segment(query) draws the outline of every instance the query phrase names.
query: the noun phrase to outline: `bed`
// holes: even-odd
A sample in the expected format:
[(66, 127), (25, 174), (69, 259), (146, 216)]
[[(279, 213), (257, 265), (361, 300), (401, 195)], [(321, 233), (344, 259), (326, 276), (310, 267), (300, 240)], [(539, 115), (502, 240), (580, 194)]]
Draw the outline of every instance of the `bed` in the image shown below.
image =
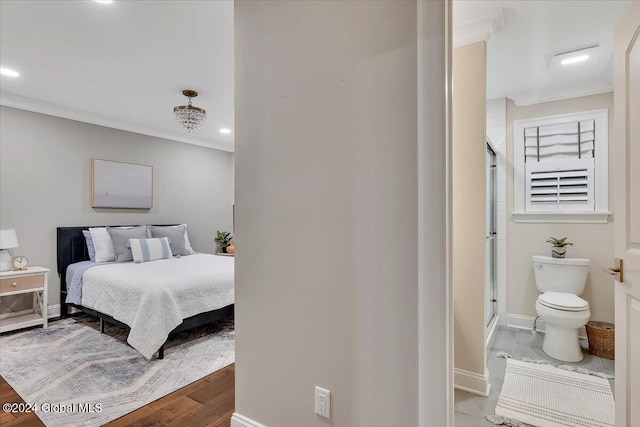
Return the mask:
[[(61, 316), (69, 316), (69, 307), (75, 308), (100, 319), (100, 330), (104, 333), (104, 322), (115, 324), (129, 329), (128, 343), (146, 357), (150, 359), (157, 350), (158, 358), (164, 358), (164, 343), (170, 335), (216, 321), (233, 315), (233, 258), (204, 254), (198, 254), (137, 264), (131, 262), (119, 263), (109, 263), (87, 266), (90, 262), (83, 232), (89, 227), (58, 227), (57, 232), (57, 266), (61, 287)], [(78, 300), (77, 289), (67, 288), (67, 270), (82, 277), (82, 301)]]

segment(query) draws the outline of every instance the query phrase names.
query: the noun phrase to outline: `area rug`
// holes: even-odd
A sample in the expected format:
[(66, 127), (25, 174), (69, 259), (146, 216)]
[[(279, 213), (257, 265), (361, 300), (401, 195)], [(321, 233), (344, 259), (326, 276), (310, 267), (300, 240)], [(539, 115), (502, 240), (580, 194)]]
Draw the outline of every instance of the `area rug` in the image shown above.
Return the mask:
[(0, 337), (0, 373), (24, 400), (37, 408), (36, 415), (48, 426), (99, 426), (130, 412), (220, 369), (235, 362), (233, 320), (225, 320), (178, 334), (165, 345), (165, 358), (148, 360), (126, 343), (127, 330), (108, 324), (105, 335), (99, 332), (98, 323), (87, 316), (52, 322), (47, 329), (36, 329)]
[(614, 417), (615, 413), (613, 397), (609, 383), (606, 379), (565, 370), (542, 364), (537, 364), (508, 359), (504, 382), (495, 411), (497, 415), (516, 420), (535, 426), (554, 427), (611, 427), (615, 425)]

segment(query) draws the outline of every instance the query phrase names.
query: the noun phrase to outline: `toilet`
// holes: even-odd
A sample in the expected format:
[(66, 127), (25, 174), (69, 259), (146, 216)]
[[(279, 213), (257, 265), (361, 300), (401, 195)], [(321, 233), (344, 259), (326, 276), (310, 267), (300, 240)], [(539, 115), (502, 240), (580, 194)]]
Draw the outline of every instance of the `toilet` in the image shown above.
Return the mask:
[(584, 291), (590, 264), (590, 259), (570, 258), (561, 259), (543, 256), (533, 256), (533, 263), (536, 286), (540, 294), (536, 302), (536, 311), (538, 315), (546, 324), (546, 331), (543, 344), (543, 351), (550, 356), (561, 361), (572, 362), (577, 362), (583, 359), (583, 355), (579, 342), (578, 334), (580, 329), (587, 324), (591, 315), (588, 302), (578, 296)]

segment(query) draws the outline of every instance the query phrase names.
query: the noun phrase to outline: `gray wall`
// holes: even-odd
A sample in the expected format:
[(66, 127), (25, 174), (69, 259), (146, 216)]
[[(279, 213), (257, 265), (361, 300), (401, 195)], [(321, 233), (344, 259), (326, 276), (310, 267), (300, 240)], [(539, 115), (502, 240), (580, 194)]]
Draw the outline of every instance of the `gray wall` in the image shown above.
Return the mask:
[[(14, 255), (21, 254), (28, 256), (32, 265), (38, 265), (52, 269), (49, 278), (49, 305), (59, 304), (59, 281), (56, 270), (56, 227), (64, 226), (135, 224), (188, 223), (189, 236), (195, 251), (213, 252), (215, 248), (213, 238), (217, 229), (231, 230), (233, 198), (233, 154), (216, 150), (5, 107), (0, 109), (0, 228), (15, 228), (20, 246), (9, 251)], [(154, 169), (154, 197), (152, 210), (94, 209), (90, 207), (91, 158), (96, 158), (152, 165)]]
[[(237, 233), (236, 282), (236, 412), (268, 426), (418, 426), (418, 254), (417, 37), (417, 2), (235, 2), (236, 164), (236, 211)], [(332, 390), (332, 417), (329, 421), (314, 414), (314, 384)]]

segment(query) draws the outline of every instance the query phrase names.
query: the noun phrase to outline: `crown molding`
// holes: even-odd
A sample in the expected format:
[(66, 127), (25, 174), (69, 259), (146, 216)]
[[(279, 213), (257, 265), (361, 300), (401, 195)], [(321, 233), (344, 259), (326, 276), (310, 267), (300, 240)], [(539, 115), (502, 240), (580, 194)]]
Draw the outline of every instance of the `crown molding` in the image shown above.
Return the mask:
[(223, 142), (211, 139), (196, 137), (189, 137), (180, 133), (138, 123), (124, 121), (111, 117), (95, 113), (35, 99), (21, 96), (5, 92), (0, 92), (0, 105), (4, 106), (77, 121), (121, 130), (175, 141), (228, 152), (233, 152), (234, 148), (233, 143)]
[(613, 84), (605, 79), (594, 79), (567, 85), (551, 86), (532, 91), (525, 91), (506, 95), (518, 107), (526, 106), (549, 102), (558, 101), (586, 96), (595, 95), (606, 93), (613, 92)]
[(499, 8), (496, 12), (473, 19), (457, 25), (453, 29), (453, 47), (455, 48), (482, 41), (488, 41), (491, 35), (502, 30), (506, 26), (503, 9)]

